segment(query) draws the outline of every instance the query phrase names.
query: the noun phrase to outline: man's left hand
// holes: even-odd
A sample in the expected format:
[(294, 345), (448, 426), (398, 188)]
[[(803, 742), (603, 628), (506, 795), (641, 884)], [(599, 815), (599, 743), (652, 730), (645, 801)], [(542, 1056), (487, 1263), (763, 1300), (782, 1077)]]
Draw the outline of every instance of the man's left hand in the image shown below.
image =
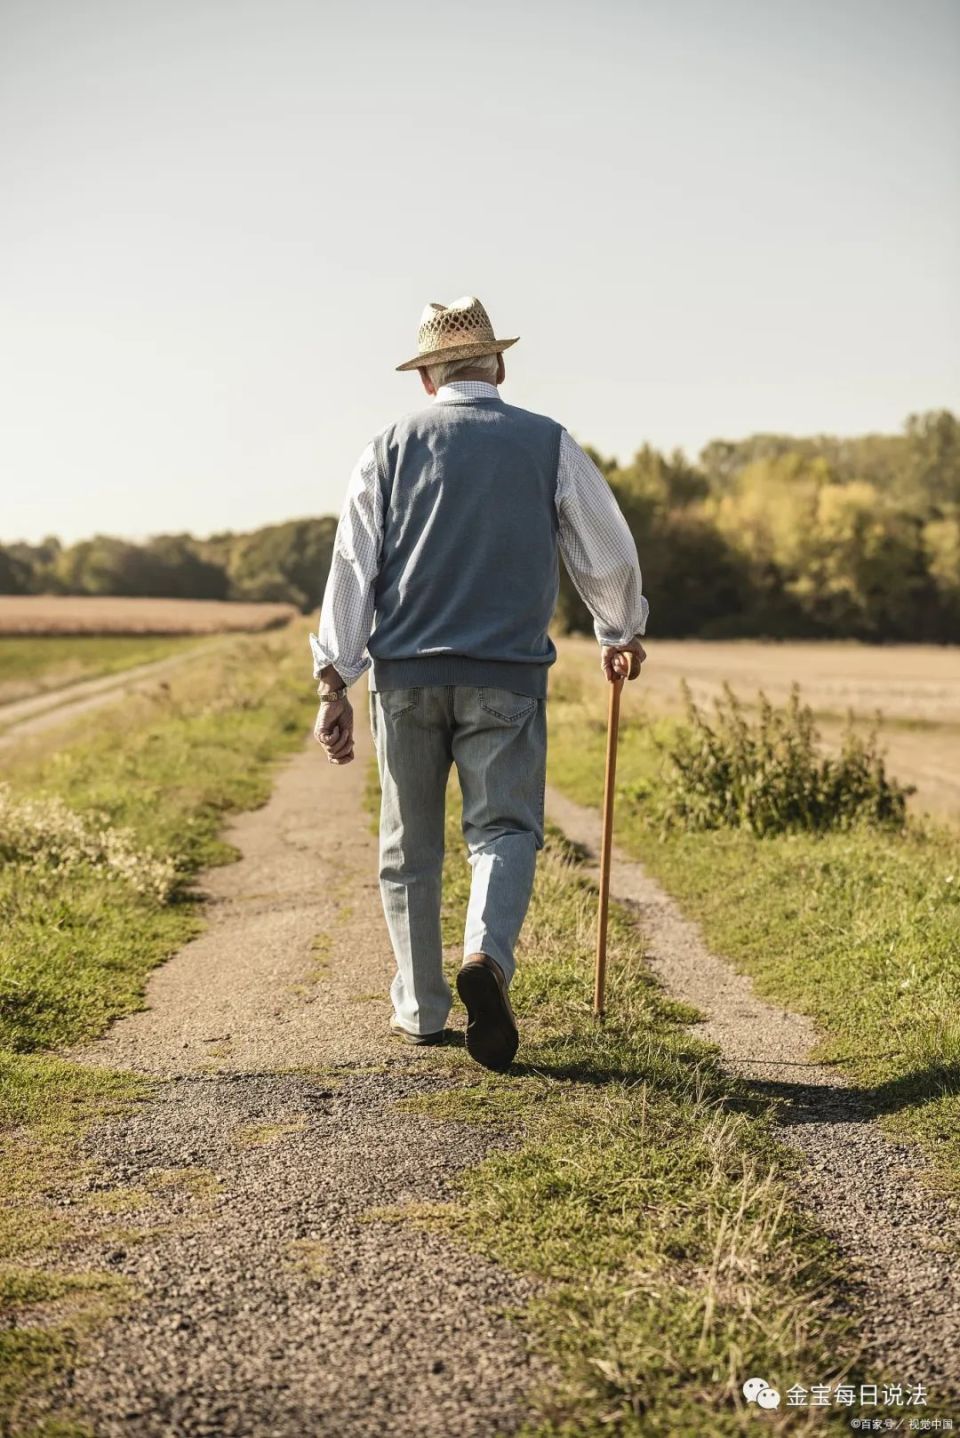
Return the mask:
[(339, 765), (351, 762), (354, 757), (353, 729), (354, 723), (352, 707), (348, 698), (322, 704), (319, 708), (314, 728), (314, 737), (324, 750), (329, 762)]
[(646, 653), (638, 639), (634, 639), (630, 644), (622, 646), (603, 646), (601, 653), (601, 667), (606, 678), (611, 683), (618, 679), (634, 679), (639, 676), (642, 664), (646, 659)]

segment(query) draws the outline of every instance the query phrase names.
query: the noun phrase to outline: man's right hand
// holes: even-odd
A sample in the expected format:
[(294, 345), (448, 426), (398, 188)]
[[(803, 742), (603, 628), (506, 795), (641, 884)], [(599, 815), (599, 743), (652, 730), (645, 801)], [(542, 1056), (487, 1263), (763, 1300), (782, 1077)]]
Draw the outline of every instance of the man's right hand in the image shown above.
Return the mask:
[(314, 728), (314, 737), (323, 748), (329, 762), (339, 765), (351, 762), (354, 757), (353, 734), (353, 713), (349, 698), (322, 704), (319, 708)]
[(603, 646), (601, 652), (601, 666), (606, 679), (611, 683), (618, 679), (636, 679), (641, 671), (641, 667), (647, 656), (638, 639), (625, 646)]

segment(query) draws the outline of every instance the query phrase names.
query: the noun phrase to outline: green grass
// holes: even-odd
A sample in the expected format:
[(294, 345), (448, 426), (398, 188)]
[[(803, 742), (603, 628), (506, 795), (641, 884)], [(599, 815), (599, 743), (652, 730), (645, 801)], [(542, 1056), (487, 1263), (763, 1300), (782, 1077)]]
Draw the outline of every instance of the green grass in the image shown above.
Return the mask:
[[(817, 1056), (842, 1064), (849, 1082), (860, 1090), (891, 1131), (918, 1139), (952, 1186), (960, 1179), (960, 836), (952, 829), (914, 819), (902, 834), (866, 827), (846, 832), (755, 837), (743, 830), (663, 833), (653, 816), (663, 788), (664, 752), (678, 721), (644, 711), (640, 681), (625, 692), (618, 764), (617, 842), (637, 857), (702, 925), (708, 944), (754, 978), (759, 993), (814, 1018), (824, 1037)], [(562, 682), (550, 707), (550, 774), (552, 782), (582, 804), (599, 806), (602, 790), (605, 694), (581, 689), (575, 673), (562, 673)]]
[(172, 677), (154, 698), (137, 697), (89, 716), (84, 737), (51, 755), (27, 745), (6, 771), (17, 797), (56, 795), (81, 814), (98, 813), (108, 827), (130, 829), (139, 848), (174, 860), (182, 883), (172, 903), (162, 904), (94, 868), (72, 873), (68, 884), (54, 868), (5, 866), (0, 876), (0, 1047), (26, 1052), (64, 1044), (98, 1034), (109, 1020), (139, 1005), (147, 972), (197, 931), (200, 917), (187, 882), (200, 867), (230, 859), (233, 851), (218, 836), (225, 814), (259, 805), (269, 796), (274, 759), (301, 743), (309, 727), (311, 692), (303, 677), (304, 659), (284, 636), (237, 639), (202, 666)]
[(166, 657), (205, 642), (207, 637), (130, 635), (105, 636), (83, 635), (20, 635), (0, 637), (0, 704), (85, 680), (110, 674)]
[(51, 1387), (75, 1359), (88, 1323), (96, 1319), (98, 1310), (94, 1308), (70, 1322), (51, 1327), (13, 1327), (0, 1332), (0, 1431), (4, 1438), (72, 1438), (93, 1438), (93, 1430), (71, 1423), (45, 1423), (38, 1427), (32, 1424), (25, 1412), (29, 1393)]
[[(501, 1264), (541, 1279), (539, 1294), (518, 1317), (538, 1354), (554, 1365), (554, 1378), (534, 1396), (524, 1438), (599, 1438), (603, 1435), (728, 1435), (750, 1431), (757, 1414), (745, 1409), (739, 1387), (755, 1371), (786, 1388), (806, 1374), (826, 1383), (855, 1373), (856, 1336), (837, 1299), (845, 1276), (830, 1246), (790, 1204), (790, 1160), (771, 1139), (769, 1110), (721, 1074), (715, 1050), (688, 1032), (696, 1012), (665, 997), (645, 964), (640, 933), (628, 914), (615, 907), (610, 919), (609, 1019), (599, 1027), (590, 1015), (596, 891), (580, 874), (569, 845), (554, 831), (540, 860), (534, 895), (520, 944), (512, 995), (522, 1032), (522, 1047), (510, 1076), (499, 1077), (476, 1069), (456, 1047), (430, 1051), (430, 1063), (447, 1065), (456, 1086), (400, 1106), (438, 1119), (502, 1125), (523, 1139), (463, 1176), (455, 1202), (375, 1210), (369, 1218), (446, 1230)], [(460, 943), (470, 876), (452, 811), (445, 872), (444, 942)], [(763, 1416), (772, 1431), (796, 1430), (796, 1413)]]

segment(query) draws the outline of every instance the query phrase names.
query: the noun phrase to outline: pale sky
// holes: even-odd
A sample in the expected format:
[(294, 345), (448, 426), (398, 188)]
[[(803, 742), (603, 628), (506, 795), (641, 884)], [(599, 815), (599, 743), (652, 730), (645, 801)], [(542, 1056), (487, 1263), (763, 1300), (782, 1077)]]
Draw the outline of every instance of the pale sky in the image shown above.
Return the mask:
[(522, 337), (506, 357), (505, 400), (553, 415), (580, 440), (626, 460), (644, 441), (694, 454), (707, 439), (759, 432), (896, 432), (909, 411), (960, 404), (960, 0), (472, 0), (471, 4), (393, 0), (0, 0), (0, 539), (236, 529), (339, 509), (351, 467), (372, 434), (422, 401), (418, 378), (393, 369), (415, 353), (418, 318), (425, 302), (479, 294), (499, 335)]

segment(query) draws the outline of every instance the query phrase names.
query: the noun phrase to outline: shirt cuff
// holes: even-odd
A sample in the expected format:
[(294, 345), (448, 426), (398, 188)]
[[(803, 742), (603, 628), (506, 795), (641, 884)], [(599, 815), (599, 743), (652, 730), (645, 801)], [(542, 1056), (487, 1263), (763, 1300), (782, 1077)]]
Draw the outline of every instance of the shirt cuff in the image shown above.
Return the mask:
[(598, 620), (594, 625), (594, 631), (598, 642), (601, 646), (614, 647), (621, 647), (629, 644), (635, 639), (644, 636), (649, 612), (649, 605), (645, 597), (641, 599), (641, 611), (635, 622), (634, 626), (630, 629), (617, 631), (603, 625)]
[(333, 664), (347, 688), (354, 683), (370, 666), (371, 662), (368, 655), (364, 654), (355, 664), (349, 664), (329, 651), (321, 644), (317, 635), (312, 633), (308, 636), (313, 659), (313, 678), (318, 681), (323, 668)]

